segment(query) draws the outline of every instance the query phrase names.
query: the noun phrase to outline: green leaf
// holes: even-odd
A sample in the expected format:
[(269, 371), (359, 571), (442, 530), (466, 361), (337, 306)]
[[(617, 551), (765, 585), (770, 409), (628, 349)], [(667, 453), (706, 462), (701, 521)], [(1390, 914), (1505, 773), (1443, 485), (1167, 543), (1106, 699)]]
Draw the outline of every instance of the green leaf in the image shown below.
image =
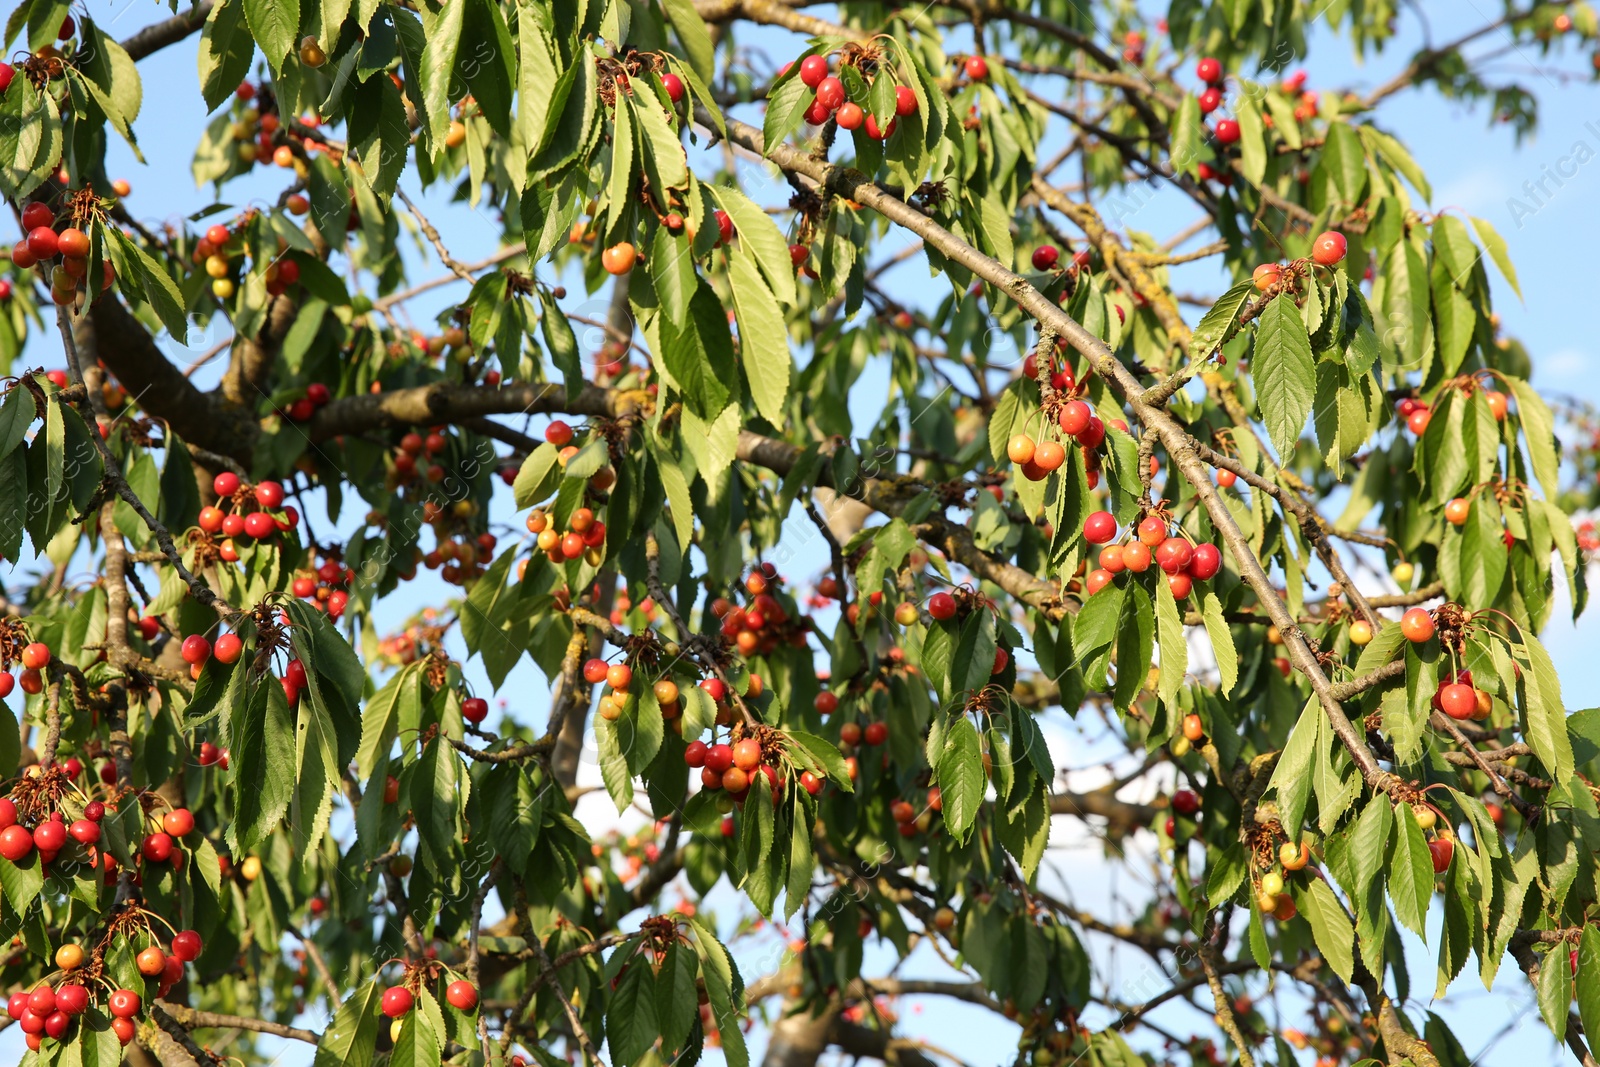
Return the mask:
[(709, 84), (714, 79), (714, 46), (707, 27), (691, 0), (663, 0), (662, 8), (676, 33), (691, 66), (702, 82)]
[(1272, 299), (1261, 316), (1251, 364), (1251, 372), (1257, 387), (1259, 408), (1274, 445), (1285, 462), (1291, 457), (1311, 410), (1315, 392), (1315, 374), (1308, 333), (1292, 299), (1285, 295)]
[(763, 126), (763, 144), (767, 152), (781, 144), (802, 122), (806, 111), (814, 98), (814, 94), (798, 77), (799, 66), (804, 56), (816, 53), (814, 48), (792, 60), (793, 66), (788, 75), (781, 77), (769, 88)]
[(1189, 355), (1193, 361), (1206, 358), (1231, 336), (1236, 329), (1242, 312), (1256, 290), (1253, 281), (1247, 279), (1236, 284), (1226, 291), (1204, 315), (1193, 333), (1188, 347)]
[(141, 287), (149, 305), (172, 336), (181, 339), (187, 337), (187, 323), (184, 298), (177, 285), (162, 264), (115, 227), (108, 231), (113, 234), (125, 260), (137, 269)]
[[(435, 153), (442, 152), (450, 122), (451, 86), (456, 77), (457, 58), (466, 17), (467, 1), (443, 4), (426, 32), (426, 42), (418, 75), (421, 81), (423, 97), (423, 118)], [(586, 52), (579, 60), (579, 66), (589, 62)]]
[(792, 359), (788, 344), (788, 333), (782, 312), (762, 279), (752, 255), (741, 242), (729, 255), (729, 274), (739, 326), (740, 355), (752, 397), (761, 416), (775, 427), (785, 426), (785, 410), (792, 372)]
[(936, 780), (942, 792), (943, 814), (947, 828), (958, 842), (964, 842), (976, 821), (982, 803), (985, 787), (980, 740), (975, 725), (964, 715), (959, 715), (945, 732), (944, 747), (935, 770)]
[(669, 1054), (683, 1048), (698, 1017), (698, 1002), (697, 985), (698, 961), (686, 945), (675, 942), (668, 947), (653, 984), (655, 1001), (654, 1009), (664, 1051)]
[(519, 510), (530, 507), (549, 498), (560, 484), (562, 469), (559, 463), (559, 449), (547, 442), (543, 442), (524, 461), (512, 486), (516, 505)]
[(463, 7), (460, 35), (469, 44), (466, 49), (457, 48), (455, 56), (455, 72), (466, 84), (489, 125), (500, 138), (511, 137), (512, 86), (516, 83), (515, 48), (499, 4), (490, 0), (465, 0), (445, 7)]
[(1562, 700), (1559, 676), (1548, 654), (1536, 638), (1524, 633), (1524, 642), (1521, 646), (1524, 673), (1521, 686), (1525, 696), (1526, 739), (1555, 782), (1567, 783), (1574, 773), (1574, 758), (1566, 727), (1566, 714)]
[(660, 1033), (656, 1015), (654, 982), (650, 967), (643, 957), (635, 957), (625, 968), (610, 999), (606, 1014), (606, 1036), (614, 1067), (626, 1067), (637, 1062), (652, 1045)]
[[(1150, 595), (1143, 582), (1131, 581), (1127, 586), (1117, 627), (1116, 648), (1117, 674), (1113, 697), (1118, 711), (1126, 711), (1144, 685), (1148, 667), (1151, 663), (1154, 643), (1154, 612)], [(1158, 577), (1155, 584), (1164, 584), (1164, 577)]]
[(282, 688), (272, 677), (245, 682), (246, 671), (235, 674), (241, 692), (231, 703), (233, 710), (226, 733), (232, 780), (233, 814), (226, 824), (229, 843), (234, 854), (247, 852), (274, 830), (289, 807), (296, 776), (294, 723)]
[(1240, 93), (1235, 108), (1239, 129), (1240, 170), (1251, 184), (1259, 186), (1265, 177), (1267, 165), (1267, 154), (1264, 125), (1254, 101), (1248, 93)]
[(752, 256), (772, 294), (785, 305), (793, 305), (797, 299), (794, 278), (794, 269), (787, 242), (772, 218), (741, 191), (730, 186), (711, 186), (710, 191), (714, 200), (729, 216), (733, 224), (738, 248)]
[(274, 74), (281, 72), (285, 58), (297, 49), (297, 33), (300, 20), (300, 0), (242, 0), (246, 22), (255, 41), (260, 47)]
[(1316, 757), (1319, 726), (1324, 714), (1317, 700), (1311, 699), (1305, 706), (1290, 733), (1275, 767), (1268, 787), (1277, 793), (1282, 824), (1289, 839), (1297, 838), (1312, 783), (1311, 768)]
[(1521, 300), (1522, 294), (1515, 269), (1510, 259), (1505, 241), (1488, 221), (1474, 217), (1468, 217), (1480, 241), (1500, 272)]
[(800, 762), (809, 763), (813, 769), (821, 769), (828, 779), (847, 792), (853, 792), (853, 787), (843, 755), (834, 743), (812, 734), (800, 731), (789, 731), (786, 735), (788, 740), (802, 749), (804, 754), (794, 752), (794, 758)]
[(1600, 1036), (1600, 929), (1585, 924), (1578, 948), (1578, 967), (1576, 977), (1576, 997), (1579, 1014), (1586, 1034)]
[(1365, 155), (1359, 137), (1347, 122), (1332, 122), (1328, 128), (1321, 163), (1343, 203), (1353, 205), (1359, 203), (1366, 181)]
[(443, 1061), (434, 1025), (426, 1019), (422, 1011), (414, 1010), (401, 1017), (401, 1026), (388, 1059), (388, 1067), (438, 1067)]
[(569, 397), (577, 397), (581, 392), (585, 383), (582, 372), (582, 363), (575, 334), (570, 322), (557, 305), (554, 297), (548, 289), (542, 287), (538, 289), (541, 310), (540, 321), (542, 335), (552, 360), (563, 375), (564, 386)]
[(1520, 378), (1510, 377), (1509, 381), (1516, 400), (1518, 418), (1521, 424), (1533, 470), (1547, 500), (1554, 501), (1559, 499), (1559, 444), (1555, 436), (1553, 416), (1549, 407), (1527, 382)]
[(1541, 1014), (1558, 1043), (1564, 1039), (1572, 997), (1572, 986), (1570, 974), (1569, 951), (1564, 942), (1554, 946), (1541, 957), (1537, 985), (1537, 998)]
[(1403, 804), (1397, 812), (1395, 822), (1397, 842), (1387, 866), (1390, 898), (1394, 901), (1396, 918), (1426, 942), (1426, 918), (1434, 887), (1434, 875), (1430, 853), (1421, 829), (1416, 822), (1411, 805)]
[(383, 197), (392, 196), (407, 162), (410, 134), (400, 90), (386, 76), (374, 76), (356, 87), (348, 123), (351, 147), (374, 192)]
[(1320, 878), (1311, 878), (1296, 894), (1298, 907), (1309, 923), (1318, 949), (1337, 975), (1348, 984), (1352, 979), (1354, 963), (1354, 928), (1333, 891), (1326, 881)]
[(251, 60), (254, 54), (255, 42), (246, 23), (243, 0), (224, 0), (213, 7), (204, 26), (198, 51), (198, 66), (203, 95), (208, 111), (213, 111), (231, 96), (249, 73)]
[(1182, 616), (1167, 581), (1156, 581), (1156, 622), (1159, 639), (1159, 661), (1158, 692), (1163, 702), (1170, 708), (1175, 708), (1177, 691), (1183, 683), (1188, 667), (1187, 644)]
[(1171, 124), (1171, 144), (1170, 159), (1174, 171), (1192, 174), (1199, 160), (1199, 152), (1203, 127), (1198, 99), (1194, 94), (1185, 94), (1176, 117)]
[(5, 456), (25, 441), (28, 430), (36, 417), (36, 405), (31, 392), (26, 388), (11, 388), (0, 401), (0, 456)]
[(384, 991), (376, 979), (372, 979), (353, 992), (340, 1006), (334, 1018), (324, 1031), (317, 1045), (313, 1067), (368, 1067), (373, 1059), (381, 1015), (378, 1009)]
[(32, 851), (21, 861), (16, 863), (0, 858), (0, 892), (3, 892), (6, 910), (19, 916), (25, 915), (43, 889), (44, 880), (40, 858), (37, 851)]
[(1219, 694), (1225, 696), (1230, 694), (1237, 682), (1238, 668), (1238, 658), (1231, 631), (1224, 616), (1221, 600), (1208, 588), (1202, 595), (1202, 611), (1204, 625), (1210, 640), (1219, 675)]

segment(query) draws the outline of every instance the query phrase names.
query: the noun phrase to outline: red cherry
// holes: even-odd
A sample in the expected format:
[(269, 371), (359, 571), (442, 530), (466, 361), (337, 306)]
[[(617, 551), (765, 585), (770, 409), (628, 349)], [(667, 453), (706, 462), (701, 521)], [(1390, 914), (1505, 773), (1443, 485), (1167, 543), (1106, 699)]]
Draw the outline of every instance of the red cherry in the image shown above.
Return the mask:
[(964, 65), (964, 69), (968, 78), (975, 81), (983, 80), (987, 78), (989, 72), (988, 65), (984, 57), (974, 55), (967, 58)]
[(1116, 520), (1110, 513), (1103, 511), (1098, 511), (1087, 517), (1084, 523), (1083, 532), (1085, 539), (1092, 544), (1106, 544), (1116, 536), (1117, 530)]
[(714, 701), (719, 703), (725, 699), (727, 690), (724, 682), (718, 677), (702, 679), (698, 686), (707, 693)]
[(1343, 235), (1335, 231), (1325, 231), (1313, 241), (1311, 258), (1320, 265), (1331, 266), (1343, 260), (1347, 251), (1347, 240)]
[(861, 107), (853, 102), (848, 101), (839, 107), (834, 117), (839, 128), (848, 131), (853, 131), (861, 126), (867, 117)]
[(1158, 566), (1169, 575), (1181, 573), (1193, 559), (1193, 548), (1188, 541), (1181, 537), (1168, 537), (1156, 549), (1155, 556)]
[(1210, 580), (1221, 568), (1221, 554), (1216, 546), (1206, 541), (1196, 546), (1187, 568), (1187, 574), (1194, 579), (1203, 581)]
[(1471, 718), (1477, 709), (1476, 690), (1469, 684), (1453, 683), (1441, 687), (1438, 691), (1439, 708), (1452, 718), (1462, 720)]
[(185, 638), (181, 647), (181, 655), (184, 661), (192, 665), (202, 664), (210, 657), (212, 650), (210, 641), (201, 634), (192, 634)]
[(1223, 74), (1221, 64), (1217, 59), (1208, 57), (1200, 60), (1196, 67), (1196, 76), (1203, 82), (1209, 85), (1213, 85), (1220, 82)]
[(816, 89), (828, 75), (828, 62), (825, 56), (817, 55), (811, 55), (802, 60), (800, 66), (800, 80), (809, 88)]
[(81, 844), (90, 845), (98, 842), (102, 833), (97, 822), (86, 819), (81, 819), (74, 822), (67, 831), (73, 839)]
[(683, 81), (677, 74), (667, 73), (662, 76), (662, 85), (672, 103), (681, 102), (685, 95), (685, 87)]
[(70, 1016), (82, 1014), (88, 1008), (88, 991), (85, 986), (75, 983), (69, 983), (61, 986), (56, 990), (56, 1009)]
[(810, 771), (803, 771), (800, 777), (800, 781), (802, 786), (810, 795), (815, 796), (821, 792), (825, 783)]
[(1190, 790), (1185, 789), (1176, 791), (1172, 799), (1172, 807), (1179, 814), (1185, 816), (1191, 816), (1198, 810), (1200, 803), (1198, 796)]
[(866, 744), (872, 746), (882, 745), (887, 739), (888, 731), (886, 724), (879, 722), (868, 723), (863, 732), (862, 737)]
[(570, 443), (575, 435), (571, 426), (562, 420), (554, 420), (546, 428), (544, 436), (546, 441), (558, 447), (562, 447)]
[(47, 204), (37, 201), (29, 202), (23, 209), (21, 219), (23, 231), (28, 232), (41, 227), (52, 228), (56, 219), (53, 211)]
[(1435, 874), (1443, 873), (1450, 865), (1453, 855), (1453, 839), (1440, 837), (1427, 842)]
[(915, 93), (910, 87), (902, 85), (895, 88), (896, 100), (895, 112), (898, 117), (907, 117), (914, 114), (918, 111), (918, 103)]
[(236, 634), (226, 633), (219, 636), (211, 652), (218, 661), (224, 664), (232, 664), (238, 660), (243, 650), (243, 640)]
[(52, 819), (39, 824), (32, 833), (35, 846), (42, 852), (56, 852), (65, 846), (68, 836), (67, 828), (62, 822)]
[(846, 99), (846, 93), (841, 81), (837, 77), (827, 76), (816, 86), (816, 103), (831, 112), (843, 104)]
[(1400, 624), (1403, 635), (1411, 642), (1419, 644), (1424, 643), (1433, 637), (1436, 627), (1431, 615), (1427, 610), (1419, 607), (1413, 607), (1403, 615)]
[(264, 512), (256, 511), (246, 516), (244, 520), (244, 533), (251, 538), (257, 540), (263, 540), (271, 536), (277, 529), (277, 524), (271, 516)]
[(704, 766), (710, 746), (703, 741), (695, 740), (686, 747), (684, 758), (687, 766), (698, 769)]
[(223, 471), (215, 476), (213, 483), (213, 490), (219, 498), (231, 497), (239, 488), (241, 483), (239, 477), (230, 471)]
[(1053, 269), (1059, 259), (1059, 250), (1053, 245), (1047, 245), (1038, 246), (1032, 253), (1031, 260), (1034, 269), (1042, 271)]
[(103, 819), (105, 811), (105, 805), (99, 801), (91, 801), (85, 806), (84, 813), (84, 817), (90, 821), (98, 823)]
[(121, 1019), (130, 1019), (139, 1013), (141, 1005), (141, 998), (139, 994), (131, 990), (125, 989), (118, 989), (109, 996), (108, 1003), (108, 1008), (112, 1015)]
[(481, 723), (487, 716), (489, 708), (487, 700), (480, 697), (471, 697), (462, 702), (462, 712), (463, 718), (472, 723)]
[(827, 716), (837, 710), (839, 703), (837, 695), (830, 691), (824, 690), (814, 698), (814, 707), (820, 715)]
[(55, 231), (46, 226), (42, 226), (29, 231), (26, 239), (28, 250), (36, 260), (46, 260), (55, 257), (59, 251), (59, 239)]
[(163, 830), (173, 838), (182, 838), (192, 832), (195, 826), (195, 820), (192, 812), (185, 808), (175, 808), (163, 815)]
[(34, 1014), (42, 1018), (57, 1010), (57, 1001), (55, 990), (47, 984), (41, 984), (29, 993), (28, 1007)]
[(0, 700), (10, 695), (15, 685), (15, 677), (8, 672), (0, 672)]
[(1221, 91), (1213, 86), (1204, 90), (1198, 97), (1199, 108), (1203, 114), (1210, 114), (1219, 108), (1223, 101), (1223, 95)]
[(28, 996), (26, 992), (19, 991), (10, 996), (7, 1006), (7, 1013), (15, 1020), (20, 1020), (23, 1014), (28, 1011)]
[(940, 591), (933, 594), (928, 598), (927, 607), (930, 616), (936, 620), (943, 621), (953, 618), (957, 611), (957, 604), (953, 596), (948, 593)]
[(471, 1011), (476, 1008), (478, 1001), (478, 992), (475, 986), (463, 979), (450, 983), (446, 990), (446, 999), (453, 1006), (462, 1011)]
[(141, 855), (148, 862), (165, 862), (170, 859), (173, 851), (173, 840), (166, 832), (156, 832), (146, 836), (141, 845)]
[(255, 486), (255, 496), (259, 505), (264, 508), (271, 509), (277, 509), (282, 505), (284, 498), (284, 491), (282, 485), (275, 481), (263, 481)]
[(398, 1018), (410, 1012), (414, 1004), (414, 996), (409, 989), (402, 986), (392, 986), (385, 991), (381, 1000), (381, 1009), (383, 1013), (391, 1018)]
[(1239, 142), (1241, 135), (1240, 127), (1237, 121), (1229, 119), (1222, 119), (1216, 125), (1215, 135), (1218, 142), (1225, 145), (1229, 145)]
[(706, 755), (705, 768), (718, 774), (725, 774), (733, 765), (733, 752), (731, 746), (723, 743), (718, 743), (710, 747)]

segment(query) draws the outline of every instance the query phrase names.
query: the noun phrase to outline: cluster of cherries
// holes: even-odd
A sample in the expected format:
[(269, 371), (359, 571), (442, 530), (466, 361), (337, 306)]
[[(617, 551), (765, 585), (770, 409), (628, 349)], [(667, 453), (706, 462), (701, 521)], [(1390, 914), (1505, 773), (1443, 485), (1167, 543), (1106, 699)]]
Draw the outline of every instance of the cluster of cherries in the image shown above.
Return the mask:
[[(1454, 846), (1454, 839), (1447, 828), (1440, 828), (1438, 833), (1427, 842), (1433, 869), (1435, 874), (1441, 874), (1448, 869), (1453, 856)], [(1425, 832), (1435, 829), (1438, 819), (1438, 811), (1430, 805), (1423, 804), (1412, 806), (1412, 815), (1417, 825)]]
[(767, 561), (746, 576), (744, 587), (750, 598), (742, 609), (722, 596), (711, 603), (711, 611), (720, 621), (720, 632), (745, 656), (770, 654), (784, 641), (796, 647), (803, 647), (806, 637), (805, 630), (790, 626), (789, 614), (771, 590), (780, 585), (782, 580), (773, 564)]
[[(244, 536), (259, 541), (267, 540), (279, 533), (285, 533), (298, 526), (299, 514), (296, 508), (284, 504), (285, 495), (281, 482), (264, 481), (253, 486), (247, 485), (232, 471), (223, 471), (215, 476), (212, 487), (219, 503), (201, 508), (197, 524), (207, 534), (221, 534), (224, 539), (218, 548), (221, 558), (228, 562), (237, 562), (239, 556), (235, 540)], [(281, 512), (280, 518), (271, 512)]]
[(6, 697), (19, 685), (25, 694), (34, 695), (41, 693), (44, 687), (43, 672), (53, 658), (51, 649), (46, 643), (36, 641), (24, 646), (20, 656), (22, 671), (16, 677), (5, 671), (0, 671), (0, 700)]
[(529, 532), (537, 535), (537, 544), (551, 562), (558, 565), (582, 558), (592, 566), (598, 566), (603, 559), (602, 547), (605, 543), (606, 529), (605, 523), (596, 517), (593, 510), (587, 507), (579, 507), (569, 516), (566, 533), (557, 529), (550, 515), (542, 509), (534, 509), (527, 518), (526, 525)]
[[(191, 634), (185, 637), (180, 646), (180, 653), (185, 662), (189, 664), (192, 679), (198, 680), (207, 661), (213, 657), (226, 666), (238, 661), (244, 650), (243, 640), (235, 633), (224, 633), (219, 635), (214, 643), (202, 634)], [(148, 615), (139, 621), (142, 634), (159, 627), (159, 622)], [(148, 623), (157, 623), (153, 628)]]
[[(416, 998), (411, 989), (404, 985), (395, 985), (385, 990), (380, 1002), (381, 1012), (393, 1021), (391, 1032), (392, 1037), (398, 1033), (398, 1026), (402, 1019), (415, 1008)], [(472, 983), (465, 980), (455, 980), (446, 987), (446, 1001), (453, 1007), (464, 1012), (475, 1011), (479, 1000), (478, 990)]]
[[(907, 86), (901, 85), (895, 87), (895, 114), (881, 130), (875, 117), (849, 98), (842, 79), (830, 72), (828, 56), (813, 54), (800, 61), (799, 76), (802, 83), (816, 93), (805, 113), (807, 124), (819, 127), (832, 118), (842, 130), (851, 131), (864, 127), (866, 135), (873, 140), (885, 140), (895, 132), (899, 118), (916, 114), (919, 106), (915, 92)], [(790, 69), (792, 63), (783, 68), (780, 77)]]
[(1272, 869), (1262, 874), (1256, 886), (1256, 906), (1261, 912), (1272, 915), (1280, 922), (1287, 922), (1297, 914), (1297, 908), (1291, 895), (1286, 890), (1285, 875), (1306, 868), (1312, 857), (1310, 846), (1305, 841), (1293, 842), (1286, 841), (1280, 846), (1277, 859), (1283, 871)]
[[(235, 277), (238, 259), (243, 258), (244, 248), (236, 233), (218, 222), (209, 226), (194, 248), (193, 258), (196, 264), (202, 266), (210, 278), (213, 295), (224, 300), (231, 298), (236, 290)], [(281, 257), (266, 266), (264, 280), (268, 294), (277, 297), (299, 281), (301, 267), (293, 258)], [(301, 415), (290, 415), (300, 421), (310, 418), (315, 409), (292, 407), (290, 412), (303, 411)], [(279, 253), (287, 251), (287, 244), (280, 238)]]
[[(71, 977), (71, 973), (81, 967), (85, 959), (84, 949), (75, 944), (64, 944), (58, 948), (55, 958), (58, 967), (67, 973), (60, 985), (54, 986), (42, 981), (30, 991), (18, 991), (10, 996), (6, 1009), (24, 1034), (27, 1047), (36, 1052), (41, 1050), (44, 1039), (64, 1041), (74, 1019), (88, 1011), (90, 1000), (89, 988)], [(133, 1021), (143, 1006), (139, 993), (126, 989), (114, 989), (107, 998), (107, 1009), (111, 1015), (111, 1029), (124, 1047), (133, 1040), (137, 1029)], [(192, 935), (197, 957), (199, 949), (199, 935), (190, 930), (174, 939), (175, 952), (179, 938)], [(181, 978), (182, 963), (180, 959), (178, 969)]]
[(926, 832), (932, 824), (933, 813), (942, 812), (942, 793), (939, 787), (933, 786), (927, 790), (924, 808), (920, 813), (911, 801), (904, 799), (897, 800), (890, 805), (890, 813), (896, 824), (897, 832), (904, 837), (910, 837), (919, 832)]
[[(246, 105), (230, 129), (231, 138), (237, 143), (238, 158), (243, 163), (273, 164), (285, 170), (296, 166), (296, 155), (287, 140), (298, 135), (285, 127), (279, 114), (274, 110), (265, 110), (252, 102), (257, 98), (258, 88), (246, 80), (235, 91), (236, 98)], [(285, 206), (292, 215), (303, 216), (309, 211), (309, 200), (303, 194), (293, 193), (286, 198)], [(324, 147), (310, 137), (303, 140), (304, 150), (309, 154)], [(321, 122), (316, 115), (305, 115), (298, 120), (304, 126), (314, 128)]]
[(30, 829), (19, 822), (19, 811), (11, 797), (0, 797), (0, 856), (14, 863), (23, 862), (36, 848), (44, 865), (51, 864), (70, 839), (86, 846), (97, 845), (101, 836), (100, 822), (106, 813), (103, 803), (94, 800), (85, 807), (84, 816), (68, 826), (61, 811), (55, 811)]
[(311, 575), (299, 575), (291, 582), (291, 592), (298, 598), (309, 600), (319, 610), (326, 611), (330, 618), (338, 618), (343, 614), (349, 599), (349, 588), (355, 577), (354, 571), (342, 565), (338, 560), (325, 555), (321, 563)]
[(1431, 702), (1433, 708), (1457, 720), (1483, 721), (1489, 717), (1492, 711), (1492, 699), (1487, 692), (1474, 686), (1472, 672), (1466, 669), (1457, 669), (1441, 678)]
[(410, 483), (420, 473), (430, 483), (437, 484), (443, 481), (448, 472), (435, 458), (448, 449), (449, 441), (440, 428), (435, 428), (425, 435), (412, 430), (403, 435), (392, 458), (396, 484)]
[[(754, 737), (744, 737), (731, 743), (719, 742), (709, 744), (700, 740), (693, 741), (686, 747), (684, 759), (687, 765), (700, 770), (702, 787), (714, 791), (725, 791), (734, 803), (743, 804), (752, 785), (766, 779), (774, 805), (780, 801), (785, 778), (777, 765), (777, 752), (764, 751), (762, 743)], [(814, 797), (823, 790), (824, 781), (808, 770), (800, 772), (800, 786)]]
[(1118, 536), (1116, 520), (1108, 511), (1092, 513), (1085, 521), (1082, 534), (1090, 544), (1107, 545), (1099, 554), (1097, 568), (1089, 572), (1085, 580), (1086, 592), (1092, 596), (1122, 572), (1143, 573), (1154, 562), (1166, 575), (1174, 599), (1182, 600), (1188, 596), (1195, 580), (1205, 581), (1214, 577), (1221, 567), (1221, 554), (1215, 545), (1208, 542), (1194, 543), (1182, 534), (1171, 535), (1166, 518), (1150, 513), (1137, 525), (1135, 538), (1126, 544), (1108, 544)]
[[(13, 264), (24, 270), (40, 264), (48, 265), (59, 258), (60, 263), (48, 271), (52, 300), (59, 305), (73, 304), (79, 297), (79, 291), (88, 273), (91, 240), (83, 230), (70, 226), (58, 231), (54, 228), (57, 222), (55, 212), (45, 203), (33, 200), (22, 209), (22, 221), (25, 237), (14, 246), (11, 255)], [(110, 260), (102, 260), (101, 290), (109, 288), (114, 278)]]

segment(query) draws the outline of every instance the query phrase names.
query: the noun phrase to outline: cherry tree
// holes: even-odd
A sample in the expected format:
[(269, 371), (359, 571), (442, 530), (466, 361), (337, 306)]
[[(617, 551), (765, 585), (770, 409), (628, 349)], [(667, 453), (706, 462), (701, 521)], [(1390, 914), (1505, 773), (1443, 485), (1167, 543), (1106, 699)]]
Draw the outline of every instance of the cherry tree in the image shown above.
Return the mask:
[[(1491, 32), (1573, 68), (1596, 66), (1597, 18), (1587, 4), (1511, 3), (1474, 32), (1424, 47), (1373, 90), (1311, 85), (1297, 68), (1312, 33), (1366, 57), (1394, 42), (1398, 5), (1178, 0), (1157, 20), (1127, 4), (945, 0), (914, 6), (793, 0), (204, 0), (121, 39), (64, 0), (22, 0), (6, 23), (14, 63), (0, 65), (0, 186), (20, 228), (0, 288), (0, 554), (7, 562), (0, 628), (0, 909), (8, 1013), (38, 1065), (257, 1062), (286, 1040), (320, 1064), (695, 1063), (709, 1047), (747, 1067), (758, 1022), (769, 1067), (809, 1067), (828, 1051), (915, 1067), (949, 1059), (898, 1014), (902, 997), (950, 998), (1012, 1021), (1018, 1065), (1266, 1063), (1465, 1065), (1469, 1058), (1405, 965), (1402, 938), (1435, 933), (1440, 994), (1471, 965), (1487, 987), (1531, 989), (1545, 1025), (1585, 1065), (1600, 1021), (1600, 927), (1593, 927), (1600, 716), (1568, 713), (1541, 632), (1559, 606), (1582, 612), (1593, 527), (1575, 530), (1558, 429), (1596, 421), (1531, 389), (1531, 355), (1500, 330), (1491, 294), (1520, 291), (1504, 241), (1488, 221), (1442, 208), (1384, 105), (1408, 92), (1440, 93), (1527, 134), (1537, 99), (1484, 64)], [(186, 44), (210, 121), (193, 132), (197, 211), (164, 227), (140, 221), (132, 186), (107, 170), (187, 87), (146, 84), (140, 61)], [(1071, 823), (1103, 837), (1111, 866), (1154, 854), (1161, 881), (1133, 920), (1074, 905), (1044, 860)], [(1109, 745), (1100, 788), (1062, 774), (1046, 740), (1076, 719)], [(429, 216), (454, 198), (499, 221), (498, 250), (475, 262)], [(163, 347), (198, 328), (223, 337), (213, 389)], [(648, 816), (636, 829), (577, 815), (586, 747), (609, 805)], [(1163, 196), (1195, 220), (1170, 238), (1142, 231), (1135, 206)], [(1137, 955), (1160, 982), (1126, 1001), (1103, 953)], [(227, 189), (275, 175), (276, 200), (230, 208)], [(1220, 296), (1182, 296), (1176, 269), (1210, 268)], [(915, 261), (933, 285), (919, 301), (886, 275)], [(794, 574), (783, 546), (800, 539), (827, 564)], [(911, 956), (943, 960), (947, 978), (903, 977)], [(1290, 990), (1293, 1014), (1265, 1008), (1268, 989)]]

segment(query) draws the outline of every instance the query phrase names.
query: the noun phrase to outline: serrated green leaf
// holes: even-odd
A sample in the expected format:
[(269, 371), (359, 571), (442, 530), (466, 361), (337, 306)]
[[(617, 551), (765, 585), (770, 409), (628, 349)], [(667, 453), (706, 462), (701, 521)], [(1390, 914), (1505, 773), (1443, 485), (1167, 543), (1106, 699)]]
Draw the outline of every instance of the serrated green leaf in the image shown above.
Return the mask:
[(1270, 436), (1281, 457), (1290, 458), (1312, 408), (1315, 392), (1315, 373), (1307, 330), (1292, 299), (1285, 295), (1272, 299), (1261, 316), (1251, 363), (1251, 373), (1256, 384), (1258, 405)]

